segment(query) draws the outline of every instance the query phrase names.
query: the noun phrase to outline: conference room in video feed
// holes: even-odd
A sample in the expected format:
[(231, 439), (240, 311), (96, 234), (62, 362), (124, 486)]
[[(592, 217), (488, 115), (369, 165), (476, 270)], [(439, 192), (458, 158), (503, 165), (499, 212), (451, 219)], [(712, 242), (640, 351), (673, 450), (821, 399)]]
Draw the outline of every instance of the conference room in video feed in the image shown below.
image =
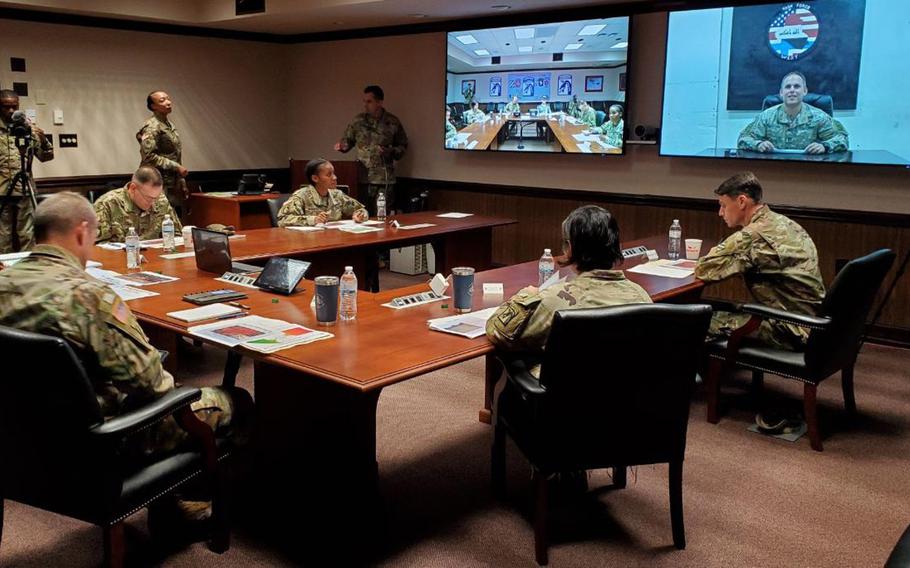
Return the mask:
[(449, 149), (480, 151), (558, 152), (606, 155), (623, 153), (625, 126), (629, 17), (616, 17), (580, 21), (454, 32), (447, 36), (447, 81), (445, 107), (445, 147)]
[(910, 25), (910, 0), (817, 0), (675, 12), (669, 18), (661, 148), (662, 155), (837, 162), (910, 166), (910, 50), (906, 35)]

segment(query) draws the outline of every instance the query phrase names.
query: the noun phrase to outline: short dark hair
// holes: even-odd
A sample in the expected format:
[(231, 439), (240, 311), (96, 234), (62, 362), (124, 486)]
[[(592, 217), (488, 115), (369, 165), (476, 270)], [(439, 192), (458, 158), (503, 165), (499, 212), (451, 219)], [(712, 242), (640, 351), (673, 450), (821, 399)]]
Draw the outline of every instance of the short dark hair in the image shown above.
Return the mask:
[(53, 194), (40, 203), (35, 211), (33, 229), (35, 240), (40, 244), (47, 242), (51, 234), (61, 235), (70, 231), (83, 222), (96, 223), (96, 218), (93, 207), (84, 196), (71, 192), (66, 191)]
[(724, 181), (714, 192), (718, 196), (726, 196), (735, 197), (739, 195), (744, 195), (750, 198), (756, 203), (760, 203), (762, 199), (762, 186), (753, 172), (742, 172), (731, 177)]
[(595, 205), (587, 205), (578, 208), (571, 212), (562, 223), (562, 231), (564, 242), (571, 246), (564, 264), (574, 264), (579, 272), (597, 269), (609, 269), (622, 261), (619, 227), (615, 217), (606, 209)]
[(159, 186), (163, 184), (163, 180), (161, 174), (155, 167), (145, 165), (138, 168), (133, 175), (131, 181), (140, 184), (148, 184), (150, 183), (155, 186)]
[(363, 93), (366, 94), (372, 94), (376, 100), (383, 101), (384, 99), (384, 91), (380, 86), (376, 85), (369, 85), (364, 88)]
[(318, 158), (309, 161), (306, 165), (304, 171), (307, 184), (309, 185), (313, 185), (312, 176), (318, 174), (320, 168), (325, 164), (329, 163), (329, 161), (323, 158)]
[(162, 90), (158, 89), (160, 90), (155, 90), (151, 92), (147, 95), (147, 101), (146, 105), (148, 109), (148, 110), (153, 111), (153, 107), (152, 109), (154, 103), (153, 96), (155, 93), (162, 92)]
[(788, 72), (782, 77), (781, 82), (781, 87), (784, 81), (788, 76), (795, 75), (801, 78), (803, 83), (804, 88), (808, 89), (807, 80), (805, 76), (802, 72), (795, 70)]
[(14, 90), (8, 89), (4, 89), (0, 90), (0, 98), (13, 98), (18, 99), (19, 97), (18, 92), (17, 94)]

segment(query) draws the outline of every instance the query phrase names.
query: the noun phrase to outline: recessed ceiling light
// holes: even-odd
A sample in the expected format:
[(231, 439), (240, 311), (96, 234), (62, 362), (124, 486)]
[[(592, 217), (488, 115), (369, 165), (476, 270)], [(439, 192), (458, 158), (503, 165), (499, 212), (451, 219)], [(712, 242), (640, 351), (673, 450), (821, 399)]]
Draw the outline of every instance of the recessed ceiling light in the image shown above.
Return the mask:
[(576, 50), (582, 47), (582, 44), (578, 43), (572, 43), (574, 44), (569, 44), (565, 46), (564, 50), (568, 51), (569, 50)]
[(477, 49), (479, 50), (474, 50), (474, 53), (479, 56), (486, 56), (491, 55), (489, 51), (485, 49)]
[(578, 35), (583, 36), (590, 36), (597, 35), (605, 26), (605, 24), (598, 24), (596, 25), (587, 25), (582, 28)]
[(527, 53), (532, 52), (533, 48), (532, 46), (520, 46), (517, 50), (521, 53)]
[(527, 39), (535, 37), (535, 28), (516, 28), (514, 31), (515, 37), (518, 39)]
[(498, 5), (493, 5), (492, 4), (491, 9), (499, 11), (505, 11), (511, 9), (511, 5), (500, 4)]
[(626, 48), (628, 47), (628, 42), (626, 41), (621, 41), (623, 42), (619, 42), (612, 46), (613, 49), (617, 49)]
[(464, 45), (468, 45), (478, 43), (478, 40), (474, 36), (470, 34), (465, 34), (467, 35), (462, 35), (456, 36), (456, 39)]

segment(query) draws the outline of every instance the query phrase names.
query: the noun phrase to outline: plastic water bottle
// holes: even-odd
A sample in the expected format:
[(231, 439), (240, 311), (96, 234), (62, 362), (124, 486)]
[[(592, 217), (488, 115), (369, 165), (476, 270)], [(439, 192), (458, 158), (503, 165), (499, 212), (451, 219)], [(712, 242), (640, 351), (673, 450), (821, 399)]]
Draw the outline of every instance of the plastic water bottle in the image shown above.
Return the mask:
[(136, 270), (140, 268), (140, 240), (135, 228), (131, 226), (125, 239), (127, 259), (127, 270)]
[(344, 321), (350, 321), (356, 319), (357, 309), (357, 292), (358, 284), (356, 275), (354, 274), (352, 266), (346, 266), (344, 274), (340, 277), (340, 318)]
[(539, 261), (539, 280), (538, 285), (541, 285), (551, 277), (555, 270), (555, 264), (550, 248), (545, 248), (544, 252)]
[(176, 252), (175, 235), (175, 225), (169, 214), (166, 214), (162, 222), (162, 228), (161, 226), (163, 245), (163, 249), (165, 253), (171, 253)]
[(385, 221), (386, 217), (386, 200), (384, 192), (380, 191), (377, 197), (377, 219), (380, 221)]
[(671, 260), (679, 260), (680, 254), (682, 231), (681, 226), (678, 219), (674, 219), (669, 231), (668, 254), (668, 258)]

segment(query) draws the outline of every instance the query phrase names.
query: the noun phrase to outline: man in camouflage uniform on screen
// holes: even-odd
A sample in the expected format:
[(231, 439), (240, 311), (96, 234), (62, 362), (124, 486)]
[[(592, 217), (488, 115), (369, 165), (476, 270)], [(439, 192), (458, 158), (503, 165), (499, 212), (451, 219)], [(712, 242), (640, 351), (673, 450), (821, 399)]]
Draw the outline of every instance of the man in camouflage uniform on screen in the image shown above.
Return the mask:
[(342, 137), (334, 146), (335, 150), (345, 153), (355, 148), (357, 157), (367, 170), (368, 194), (367, 206), (371, 214), (376, 215), (376, 198), (380, 192), (385, 194), (387, 212), (395, 207), (394, 196), (396, 179), (394, 173), (394, 162), (401, 159), (407, 150), (408, 140), (404, 129), (399, 119), (384, 109), (384, 93), (380, 86), (370, 85), (364, 89), (363, 101), (365, 112), (357, 115), (347, 127)]
[(848, 136), (842, 125), (820, 109), (802, 102), (807, 93), (806, 78), (799, 72), (791, 72), (784, 77), (781, 84), (780, 95), (783, 102), (763, 111), (748, 125), (740, 133), (737, 145), (739, 149), (765, 153), (777, 150), (801, 150), (808, 154), (820, 154), (846, 151), (848, 147)]
[[(91, 204), (84, 197), (68, 192), (52, 195), (38, 206), (35, 218), (35, 235), (37, 244), (29, 257), (0, 272), (0, 324), (62, 338), (68, 342), (83, 363), (94, 388), (103, 416), (107, 419), (134, 409), (175, 388), (174, 379), (162, 366), (160, 354), (149, 342), (130, 309), (109, 286), (88, 275), (83, 268), (94, 246), (97, 224)], [(238, 430), (248, 417), (252, 402), (249, 395), (241, 389), (215, 388), (202, 388), (202, 399), (191, 404), (195, 414), (216, 431), (225, 431), (235, 422)], [(137, 457), (172, 451), (188, 439), (173, 417), (146, 431), (131, 449)]]
[(182, 164), (182, 144), (177, 131), (168, 118), (173, 109), (171, 100), (168, 94), (162, 91), (154, 91), (147, 96), (147, 108), (155, 114), (146, 121), (136, 135), (140, 145), (141, 164), (153, 167), (159, 170), (163, 179), (164, 193), (174, 209), (183, 214), (183, 208), (188, 192), (185, 179), (189, 171)]
[[(17, 183), (15, 188), (10, 187), (13, 179), (21, 170), (20, 152), (16, 144), (16, 139), (10, 133), (10, 125), (12, 114), (19, 109), (19, 98), (14, 90), (0, 90), (0, 209), (0, 254), (30, 249), (33, 244), (33, 229), (34, 209), (31, 199), (24, 194), (22, 185)], [(53, 147), (41, 129), (32, 123), (32, 135), (31, 144), (35, 157), (40, 161), (45, 162), (54, 159)]]
[(107, 192), (95, 202), (94, 207), (98, 222), (98, 231), (97, 242), (124, 242), (130, 227), (134, 227), (140, 239), (145, 240), (161, 238), (161, 228), (165, 215), (169, 215), (175, 224), (175, 234), (179, 235), (183, 226), (162, 191), (162, 177), (154, 167), (141, 166), (134, 174), (130, 182), (123, 187)]
[[(647, 292), (637, 284), (627, 280), (621, 270), (610, 270), (611, 267), (622, 262), (618, 224), (608, 211), (598, 206), (589, 205), (581, 207), (572, 212), (563, 223), (563, 238), (567, 245), (564, 251), (569, 264), (574, 264), (579, 273), (572, 281), (556, 284), (540, 291), (534, 285), (524, 288), (497, 309), (487, 322), (486, 333), (491, 342), (499, 349), (522, 352), (539, 358), (546, 345), (555, 313), (560, 310), (602, 307), (653, 302)], [(531, 361), (531, 375), (539, 378), (540, 365)]]
[[(750, 171), (732, 177), (721, 184), (715, 192), (720, 202), (719, 216), (723, 217), (728, 227), (743, 227), (715, 247), (697, 262), (695, 276), (707, 282), (719, 281), (741, 273), (745, 283), (756, 302), (770, 307), (802, 314), (814, 315), (824, 299), (825, 289), (819, 269), (817, 250), (811, 238), (802, 227), (788, 218), (772, 211), (762, 201), (762, 189), (756, 177)], [(808, 330), (792, 324), (771, 320), (763, 320), (755, 336), (762, 342), (775, 347), (792, 350), (801, 348), (808, 337)], [(727, 335), (746, 324), (751, 317), (747, 314), (718, 311), (714, 313), (709, 330), (710, 336)]]

